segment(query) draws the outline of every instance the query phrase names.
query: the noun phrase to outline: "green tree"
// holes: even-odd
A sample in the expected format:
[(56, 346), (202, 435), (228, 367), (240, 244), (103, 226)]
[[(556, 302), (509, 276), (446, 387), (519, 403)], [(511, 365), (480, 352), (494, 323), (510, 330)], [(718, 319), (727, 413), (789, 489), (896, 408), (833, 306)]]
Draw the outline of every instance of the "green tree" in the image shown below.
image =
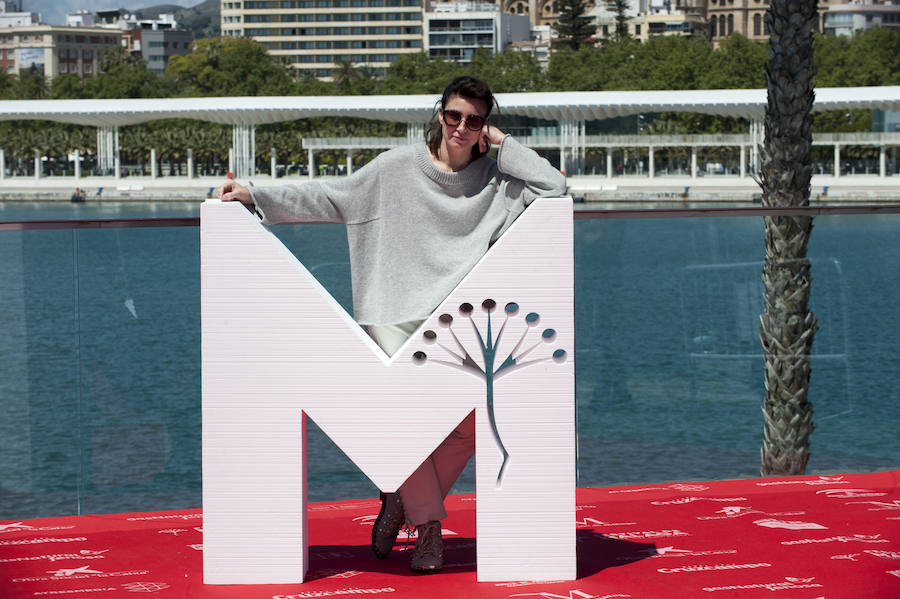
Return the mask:
[(197, 40), (191, 54), (173, 57), (166, 68), (165, 76), (184, 96), (245, 96), (288, 95), (294, 92), (295, 86), (287, 67), (271, 57), (264, 46), (250, 38), (221, 37)]
[(581, 46), (593, 44), (593, 37), (596, 32), (596, 26), (590, 16), (585, 16), (587, 8), (585, 0), (556, 0), (556, 4), (559, 15), (556, 23), (553, 27), (560, 39), (553, 45), (560, 46), (566, 46), (577, 51)]
[(56, 76), (51, 80), (49, 93), (49, 97), (56, 99), (77, 99), (86, 97), (85, 87), (82, 78), (76, 74), (61, 74)]
[(751, 40), (740, 34), (736, 33), (729, 36), (722, 41), (718, 49), (710, 54), (706, 69), (699, 75), (699, 88), (704, 89), (757, 89), (765, 87), (765, 66), (768, 59), (768, 51), (765, 43)]
[(525, 92), (534, 89), (537, 85), (541, 76), (540, 67), (536, 59), (532, 54), (509, 49), (499, 54), (494, 54), (485, 49), (478, 49), (469, 65), (469, 71), (472, 75), (483, 79), (489, 83), (493, 91), (498, 93), (511, 92)]
[(615, 15), (615, 28), (612, 40), (617, 41), (629, 36), (627, 24), (628, 18), (627, 11), (630, 7), (630, 2), (627, 0), (606, 0), (607, 9)]
[(101, 60), (101, 72), (87, 79), (84, 85), (85, 94), (92, 98), (149, 98), (164, 97), (168, 95), (164, 83), (159, 76), (149, 69), (146, 63), (141, 57), (132, 55), (122, 49), (106, 51)]
[(47, 97), (49, 93), (49, 86), (47, 80), (42, 72), (32, 67), (33, 68), (20, 70), (19, 74), (13, 85), (12, 95), (16, 98), (21, 99), (38, 99)]
[[(764, 352), (765, 398), (763, 407), (764, 421), (761, 475), (795, 475), (804, 473), (808, 462), (813, 410), (808, 398), (813, 337), (817, 329), (816, 318), (808, 308), (811, 278), (807, 247), (812, 228), (812, 216), (765, 216), (765, 255), (763, 274), (765, 311), (761, 317), (760, 338)], [(811, 172), (811, 130), (813, 99), (813, 28), (817, 17), (816, 0), (772, 0), (765, 17), (770, 33), (770, 56), (766, 71), (768, 99), (764, 122), (765, 132), (761, 170), (762, 204), (768, 207), (805, 206), (809, 204)]]
[(455, 76), (467, 72), (461, 65), (441, 59), (431, 59), (423, 52), (413, 54), (403, 54), (390, 66), (381, 86), (382, 93), (391, 94), (409, 94), (440, 93)]

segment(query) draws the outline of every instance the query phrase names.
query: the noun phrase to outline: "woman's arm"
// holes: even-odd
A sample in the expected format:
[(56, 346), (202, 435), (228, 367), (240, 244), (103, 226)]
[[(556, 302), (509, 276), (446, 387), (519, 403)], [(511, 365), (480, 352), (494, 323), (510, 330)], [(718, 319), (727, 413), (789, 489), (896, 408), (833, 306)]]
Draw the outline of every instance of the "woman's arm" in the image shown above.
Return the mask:
[[(511, 181), (507, 187), (507, 193), (520, 197), (526, 205), (538, 197), (551, 197), (565, 195), (567, 187), (565, 176), (545, 159), (532, 150), (522, 145), (511, 136), (505, 134), (498, 142), (491, 138), (492, 143), (500, 143), (497, 158), (497, 165), (500, 172), (507, 177), (516, 180), (517, 184)], [(494, 126), (491, 130), (498, 131)]]

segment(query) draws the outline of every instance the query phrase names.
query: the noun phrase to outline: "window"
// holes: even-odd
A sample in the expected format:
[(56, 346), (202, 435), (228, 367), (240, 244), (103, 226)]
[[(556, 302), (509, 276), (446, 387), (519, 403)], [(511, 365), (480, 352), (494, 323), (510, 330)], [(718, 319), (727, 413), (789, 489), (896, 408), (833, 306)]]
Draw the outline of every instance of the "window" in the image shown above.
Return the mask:
[(734, 27), (734, 15), (729, 13), (728, 18), (728, 33), (729, 35), (733, 33)]
[(713, 39), (717, 36), (716, 30), (717, 32), (717, 20), (714, 15), (710, 20), (710, 34)]
[(753, 16), (753, 35), (760, 36), (762, 32), (762, 16), (758, 13)]

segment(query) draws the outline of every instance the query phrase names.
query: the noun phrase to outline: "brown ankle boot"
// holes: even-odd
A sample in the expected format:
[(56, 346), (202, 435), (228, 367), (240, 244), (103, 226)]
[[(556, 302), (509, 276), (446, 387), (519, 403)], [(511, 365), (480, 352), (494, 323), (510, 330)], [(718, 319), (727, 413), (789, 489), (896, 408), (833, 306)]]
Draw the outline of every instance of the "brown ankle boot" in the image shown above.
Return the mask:
[(437, 521), (431, 521), (425, 524), (416, 527), (417, 539), (410, 566), (413, 571), (424, 573), (432, 573), (440, 571), (443, 565), (443, 549), (441, 531), (441, 523)]
[(380, 493), (382, 503), (380, 512), (373, 525), (372, 538), (372, 546), (375, 556), (379, 559), (385, 559), (389, 556), (404, 521), (404, 510), (399, 493)]

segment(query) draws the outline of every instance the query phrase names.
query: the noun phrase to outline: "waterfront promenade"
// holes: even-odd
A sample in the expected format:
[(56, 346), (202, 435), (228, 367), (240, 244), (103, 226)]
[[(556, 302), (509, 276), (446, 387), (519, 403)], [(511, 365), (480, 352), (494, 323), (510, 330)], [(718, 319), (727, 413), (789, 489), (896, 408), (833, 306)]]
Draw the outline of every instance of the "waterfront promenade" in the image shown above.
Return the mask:
[[(209, 196), (216, 187), (225, 181), (225, 177), (104, 177), (96, 176), (75, 178), (58, 176), (37, 178), (21, 176), (4, 178), (0, 183), (0, 201), (69, 201), (77, 187), (83, 192), (86, 201), (201, 201)], [(569, 193), (579, 201), (613, 203), (679, 202), (696, 203), (749, 203), (758, 202), (761, 191), (757, 182), (750, 176), (724, 175), (688, 176), (657, 176), (652, 179), (647, 176), (629, 175), (610, 177), (595, 175), (568, 176)], [(811, 185), (811, 203), (826, 204), (897, 202), (900, 198), (900, 176), (859, 175), (836, 176), (813, 175)], [(248, 178), (253, 185), (260, 186), (303, 183), (310, 180), (308, 176), (272, 178), (268, 173)], [(248, 179), (239, 179), (244, 184)]]

